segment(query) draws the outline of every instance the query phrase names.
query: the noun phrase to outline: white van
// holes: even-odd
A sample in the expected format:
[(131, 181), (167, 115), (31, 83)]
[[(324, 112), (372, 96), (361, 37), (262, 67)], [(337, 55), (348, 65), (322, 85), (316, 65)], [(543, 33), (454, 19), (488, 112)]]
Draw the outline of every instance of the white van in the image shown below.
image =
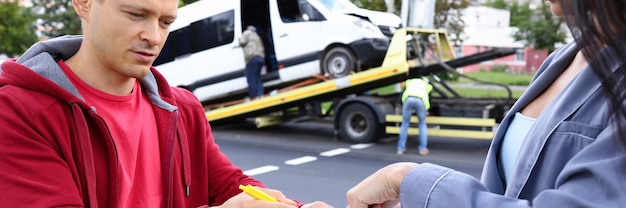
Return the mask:
[(254, 25), (264, 42), (266, 57), (266, 71), (262, 78), (265, 88), (265, 92), (319, 74), (328, 74), (334, 77), (346, 76), (351, 72), (378, 66), (382, 63), (390, 38), (382, 33), (379, 27), (400, 27), (399, 16), (396, 24), (376, 26), (362, 15), (348, 14), (344, 12), (334, 12), (325, 6), (326, 0), (236, 0), (232, 1), (214, 0), (201, 0), (178, 9), (178, 18), (171, 26), (171, 30), (164, 48), (153, 65), (162, 73), (171, 85), (184, 87), (192, 91), (201, 101), (240, 98), (247, 96), (247, 83), (245, 77), (245, 63), (242, 49), (238, 44), (238, 39), (247, 25)]
[(343, 13), (349, 15), (351, 15), (368, 20), (374, 24), (374, 25), (378, 26), (382, 33), (387, 36), (392, 37), (395, 32), (395, 30), (401, 27), (401, 18), (397, 15), (390, 13), (386, 12), (382, 12), (364, 9), (358, 7), (348, 0), (318, 0), (327, 8), (332, 12), (339, 13)]

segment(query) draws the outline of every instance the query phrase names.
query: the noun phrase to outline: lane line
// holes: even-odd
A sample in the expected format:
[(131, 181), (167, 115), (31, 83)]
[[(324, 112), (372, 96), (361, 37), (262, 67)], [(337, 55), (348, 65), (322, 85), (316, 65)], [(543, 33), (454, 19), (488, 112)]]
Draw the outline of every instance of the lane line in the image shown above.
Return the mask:
[(285, 161), (285, 164), (290, 165), (299, 165), (304, 163), (311, 162), (317, 160), (317, 157), (311, 156), (305, 156), (303, 157), (302, 157)]
[(357, 144), (351, 145), (351, 148), (354, 149), (364, 149), (369, 147), (374, 146), (374, 143), (360, 143), (362, 144)]
[(344, 148), (336, 148), (338, 149), (328, 150), (330, 151), (321, 152), (320, 155), (323, 156), (330, 157), (338, 155), (343, 154), (350, 152), (350, 149)]
[[(260, 167), (244, 171), (242, 172), (249, 176), (253, 176), (270, 172), (279, 170), (280, 168), (277, 166), (268, 165)], [(317, 157), (311, 156), (305, 156), (285, 161), (285, 164), (290, 165), (299, 165), (317, 160)], [(325, 151), (320, 153), (320, 156), (331, 157), (347, 153), (349, 153), (351, 150), (347, 148), (337, 148), (331, 150)], [(355, 144), (350, 146), (351, 149), (363, 149), (368, 148), (375, 145), (374, 143), (363, 143), (359, 144)]]
[(261, 167), (248, 170), (244, 171), (243, 173), (249, 176), (252, 176), (261, 174), (273, 171), (279, 170), (279, 168), (278, 166), (266, 165), (268, 166), (263, 166)]

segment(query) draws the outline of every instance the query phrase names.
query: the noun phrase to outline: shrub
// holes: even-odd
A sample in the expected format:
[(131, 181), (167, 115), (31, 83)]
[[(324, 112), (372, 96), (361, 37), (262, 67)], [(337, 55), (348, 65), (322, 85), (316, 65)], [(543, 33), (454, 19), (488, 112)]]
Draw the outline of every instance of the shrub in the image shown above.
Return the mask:
[(491, 70), (489, 71), (494, 72), (506, 72), (508, 70), (508, 66), (506, 65), (493, 65), (492, 67), (491, 65)]

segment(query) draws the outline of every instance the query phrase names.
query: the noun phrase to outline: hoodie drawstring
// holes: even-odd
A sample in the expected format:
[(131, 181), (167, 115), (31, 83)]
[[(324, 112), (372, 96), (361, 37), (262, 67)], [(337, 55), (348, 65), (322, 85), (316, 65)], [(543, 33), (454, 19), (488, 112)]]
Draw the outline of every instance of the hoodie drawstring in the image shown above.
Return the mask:
[(190, 165), (190, 161), (189, 148), (188, 141), (186, 135), (184, 131), (185, 128), (182, 126), (182, 122), (177, 122), (176, 126), (177, 126), (177, 134), (178, 141), (180, 145), (181, 156), (182, 156), (183, 179), (185, 183), (185, 191), (186, 196), (190, 196), (191, 174)]
[[(183, 136), (186, 134), (183, 134), (178, 137), (181, 145), (181, 150), (183, 161), (183, 167), (184, 177), (186, 188), (186, 196), (190, 196), (191, 175), (190, 164), (189, 148), (186, 136)], [(183, 129), (181, 128), (179, 127), (179, 129)]]

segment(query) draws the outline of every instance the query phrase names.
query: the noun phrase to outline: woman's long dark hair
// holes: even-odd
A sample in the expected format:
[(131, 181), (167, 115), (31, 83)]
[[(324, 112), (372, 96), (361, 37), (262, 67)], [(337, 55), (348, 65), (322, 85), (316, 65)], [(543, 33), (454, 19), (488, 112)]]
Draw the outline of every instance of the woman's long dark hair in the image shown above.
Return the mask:
[[(590, 65), (595, 74), (604, 82), (603, 91), (608, 98), (610, 114), (618, 129), (618, 135), (625, 146), (626, 144), (626, 108), (625, 104), (626, 92), (626, 48), (626, 0), (560, 0), (565, 18), (579, 48), (582, 52), (584, 56), (590, 63)], [(615, 51), (616, 57), (596, 57), (605, 47)], [(609, 59), (617, 58), (623, 61), (617, 70), (613, 73)]]

